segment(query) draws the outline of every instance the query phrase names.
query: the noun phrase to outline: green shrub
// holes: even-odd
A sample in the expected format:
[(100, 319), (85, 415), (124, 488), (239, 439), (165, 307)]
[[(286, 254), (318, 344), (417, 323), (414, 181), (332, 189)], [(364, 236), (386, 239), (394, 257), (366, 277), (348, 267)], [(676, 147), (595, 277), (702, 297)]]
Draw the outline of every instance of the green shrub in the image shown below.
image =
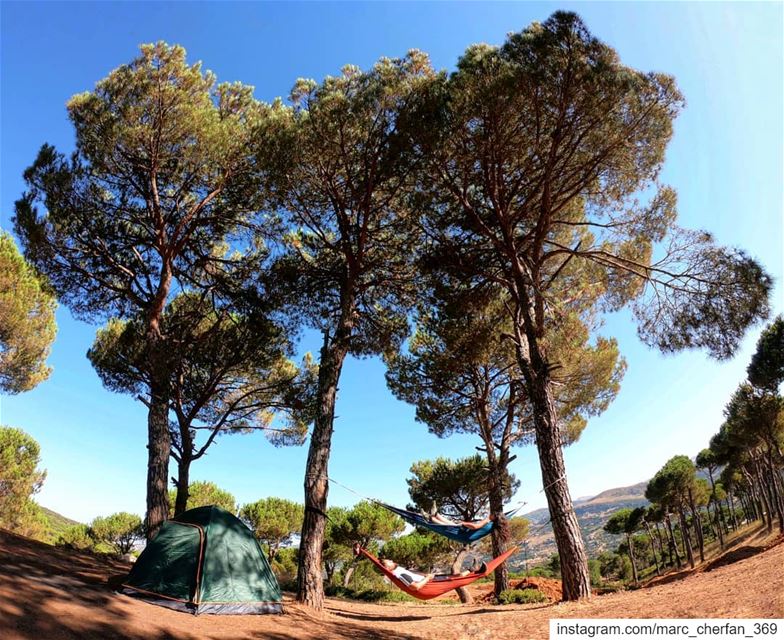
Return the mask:
[[(387, 591), (389, 588), (383, 577), (377, 572), (369, 562), (360, 562), (352, 566), (354, 569), (348, 586), (354, 593), (358, 593), (366, 591)], [(343, 584), (345, 573), (352, 565), (346, 564), (339, 573), (339, 584)]]
[(281, 591), (296, 592), (298, 587), (297, 579), (291, 579), (289, 580), (278, 580), (279, 586)]
[(280, 548), (271, 563), (271, 567), (278, 580), (281, 584), (285, 583), (296, 582), (296, 578), (298, 563), (298, 549), (295, 547)]
[(595, 587), (602, 585), (603, 579), (601, 573), (601, 563), (596, 559), (588, 559), (588, 565), (591, 585)]
[(345, 588), (341, 585), (333, 584), (329, 584), (325, 586), (324, 592), (326, 596), (331, 597), (339, 597), (343, 598), (350, 597), (349, 595), (350, 589)]
[(67, 527), (54, 542), (56, 546), (80, 551), (93, 550), (95, 546), (95, 541), (90, 535), (90, 531), (88, 526), (83, 524), (78, 524)]
[(399, 590), (366, 588), (357, 590), (336, 585), (328, 585), (325, 589), (325, 595), (332, 597), (337, 597), (368, 602), (416, 602), (414, 598)]
[(354, 598), (367, 602), (412, 602), (416, 601), (414, 598), (403, 592), (398, 590), (388, 590), (371, 589), (355, 593)]
[(502, 591), (499, 597), (500, 604), (525, 604), (549, 602), (547, 596), (537, 589), (511, 589)]
[(143, 538), (143, 523), (139, 516), (125, 512), (119, 512), (109, 516), (95, 518), (90, 525), (90, 534), (96, 542), (98, 551), (101, 544), (106, 545), (118, 555), (123, 555), (129, 553), (137, 542)]

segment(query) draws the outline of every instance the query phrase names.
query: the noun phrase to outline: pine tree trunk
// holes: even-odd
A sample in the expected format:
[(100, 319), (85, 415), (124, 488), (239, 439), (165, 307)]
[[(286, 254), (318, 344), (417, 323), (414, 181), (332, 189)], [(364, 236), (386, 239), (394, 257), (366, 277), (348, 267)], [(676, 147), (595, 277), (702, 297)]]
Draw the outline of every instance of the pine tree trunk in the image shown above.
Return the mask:
[[(747, 497), (740, 493), (737, 497), (742, 513), (742, 518), (749, 522), (756, 520), (756, 514), (750, 506)], [(737, 519), (737, 514), (735, 514), (734, 530), (738, 528)], [(731, 507), (734, 513), (734, 501)]]
[(669, 534), (669, 546), (672, 558), (672, 554), (674, 551), (677, 567), (679, 570), (682, 565), (682, 561), (680, 556), (676, 542), (674, 533), (669, 512), (665, 516), (666, 526), (667, 524), (667, 530)]
[[(661, 559), (663, 568), (668, 563), (665, 559), (665, 547), (658, 522), (654, 522), (654, 526), (659, 546)], [(675, 562), (669, 542), (669, 538), (667, 538), (667, 553), (669, 560), (669, 565), (674, 567)], [(665, 537), (667, 537), (666, 530), (665, 531)]]
[(537, 378), (530, 399), (534, 409), (534, 419), (537, 445), (543, 484), (561, 564), (564, 600), (589, 599), (591, 594), (587, 557), (578, 521), (575, 513), (566, 478), (566, 473), (556, 414), (549, 385)]
[(704, 563), (705, 562), (704, 549), (704, 538), (700, 514), (697, 509), (693, 498), (692, 489), (688, 490), (689, 505), (693, 520), (700, 556), (700, 561)]
[[(509, 547), (510, 541), (509, 525), (501, 510), (500, 516), (497, 512), (493, 511), (495, 522), (491, 535), (492, 550), (493, 558), (498, 557), (504, 553)], [(497, 598), (504, 591), (509, 589), (509, 575), (507, 562), (503, 562), (494, 572), (494, 593)]]
[(701, 519), (701, 516), (698, 509), (693, 510), (693, 518), (695, 522), (696, 532), (699, 547), (700, 561), (704, 563), (705, 562), (704, 547), (704, 532)]
[[(462, 570), (463, 562), (469, 550), (469, 545), (464, 545), (459, 552), (452, 564), (451, 569), (452, 575), (459, 574)], [(455, 590), (459, 598), (461, 603), (465, 604), (472, 603), (473, 599), (468, 590), (464, 587), (460, 587)]]
[(780, 533), (784, 533), (784, 498), (778, 486), (778, 480), (771, 449), (769, 448), (767, 453), (768, 473), (770, 477), (769, 485), (771, 490), (772, 499), (775, 504), (779, 521), (779, 525)]
[(734, 501), (734, 495), (732, 491), (727, 491), (727, 498), (728, 516), (732, 523), (733, 530), (736, 530), (738, 527), (737, 517), (735, 512)]
[(746, 511), (747, 513), (746, 519), (750, 522), (756, 520), (764, 520), (764, 516), (755, 490), (749, 476), (747, 489), (744, 496), (747, 507)]
[(721, 549), (725, 547), (724, 537), (721, 525), (721, 510), (719, 502), (716, 498), (716, 493), (715, 484), (712, 473), (713, 469), (708, 467), (709, 476), (712, 492), (711, 500), (713, 503), (716, 526)]
[(165, 260), (161, 270), (158, 288), (146, 315), (145, 350), (146, 373), (149, 377), (150, 393), (148, 409), (148, 454), (145, 532), (148, 541), (154, 538), (169, 515), (168, 484), (168, 467), (171, 450), (171, 435), (169, 429), (169, 416), (171, 389), (166, 347), (161, 326), (161, 321), (170, 289), (172, 276), (170, 265)]
[(748, 523), (758, 520), (763, 520), (763, 516), (755, 494), (749, 488), (749, 492), (741, 498), (742, 502), (745, 501), (745, 509), (746, 519)]
[(636, 565), (636, 561), (634, 551), (632, 538), (631, 538), (630, 534), (626, 534), (627, 542), (629, 553), (630, 560), (632, 565), (633, 574), (633, 578), (635, 585), (639, 585), (638, 573)]
[[(662, 575), (661, 574), (659, 561), (657, 556), (655, 540), (650, 526), (648, 522), (643, 520), (649, 540), (650, 545), (653, 557), (657, 575), (658, 576)], [(662, 563), (664, 560), (662, 552)]]
[(681, 528), (681, 533), (688, 561), (692, 570), (695, 566), (695, 561), (691, 542), (689, 529), (682, 505), (679, 505), (678, 509)]
[(337, 386), (345, 357), (351, 326), (346, 322), (331, 343), (327, 334), (322, 348), (318, 382), (318, 409), (310, 442), (304, 483), (305, 497), (305, 511), (301, 536), (297, 582), (297, 600), (318, 611), (322, 609), (324, 593), (322, 573), (322, 554), (326, 520), (328, 488), (328, 463), (331, 447)]
[(729, 514), (724, 512), (724, 505), (719, 501), (717, 505), (719, 512), (721, 516), (721, 521), (723, 528), (725, 539), (726, 544), (726, 540), (729, 536), (731, 528), (729, 522), (730, 518)]
[(327, 579), (327, 584), (331, 584), (335, 571), (336, 567), (335, 563), (329, 562), (325, 562), (324, 565), (326, 573)]
[(355, 571), (356, 565), (354, 560), (347, 569), (344, 577), (343, 586), (344, 588), (348, 588), (352, 578)]
[(591, 598), (590, 576), (584, 543), (568, 486), (557, 415), (546, 355), (539, 343), (544, 326), (535, 327), (536, 311), (528, 296), (528, 279), (519, 261), (515, 256), (515, 289), (512, 293), (516, 298), (518, 306), (514, 329), (516, 335), (515, 346), (516, 360), (525, 380), (525, 386), (532, 409), (536, 443), (542, 475), (543, 488), (546, 498), (561, 565), (563, 599), (567, 601)]
[(168, 518), (169, 513), (168, 490), (168, 466), (171, 447), (169, 427), (169, 399), (167, 382), (151, 385), (150, 390), (151, 394), (148, 415), (148, 440), (147, 493), (146, 534), (147, 540), (153, 539), (162, 525)]
[[(728, 490), (726, 497), (726, 503), (728, 511), (727, 524), (731, 524), (733, 531), (738, 529), (737, 516), (735, 512), (735, 501), (736, 497), (734, 493)], [(745, 509), (740, 497), (737, 498), (741, 505), (741, 509)]]
[(178, 463), (178, 468), (177, 487), (174, 511), (174, 517), (178, 516), (187, 510), (187, 503), (189, 496), (189, 470), (191, 462), (191, 458), (189, 454), (189, 449), (183, 448), (181, 459)]
[[(490, 512), (494, 519), (494, 525), (491, 531), (492, 554), (494, 558), (503, 554), (507, 549), (510, 543), (510, 537), (509, 526), (503, 512), (504, 488), (503, 484), (506, 471), (508, 456), (508, 450), (504, 449), (497, 456), (494, 449), (495, 445), (492, 439), (491, 431), (487, 428), (487, 437), (483, 439), (485, 444), (489, 471), (489, 500)], [(494, 572), (494, 593), (497, 598), (502, 592), (509, 589), (509, 578), (507, 562), (503, 562)]]
[(761, 472), (759, 463), (755, 461), (755, 469), (758, 495), (762, 506), (762, 510), (768, 533), (771, 533), (773, 529), (773, 522), (772, 509), (766, 489), (764, 480)]
[(724, 550), (725, 544), (724, 536), (723, 519), (720, 503), (714, 499), (713, 503), (714, 519), (714, 523), (718, 539), (720, 543), (720, 548)]

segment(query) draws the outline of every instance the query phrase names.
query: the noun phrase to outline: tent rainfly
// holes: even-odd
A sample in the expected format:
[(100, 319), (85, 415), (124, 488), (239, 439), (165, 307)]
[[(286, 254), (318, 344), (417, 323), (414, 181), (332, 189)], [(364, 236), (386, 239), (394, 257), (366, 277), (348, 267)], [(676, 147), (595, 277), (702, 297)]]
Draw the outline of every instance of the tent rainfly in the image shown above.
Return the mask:
[(168, 520), (138, 558), (123, 586), (123, 593), (144, 599), (155, 604), (196, 614), (253, 614), (282, 613), (281, 596), (278, 583), (262, 550), (250, 529), (232, 514), (216, 506), (205, 506), (186, 511), (175, 520)]

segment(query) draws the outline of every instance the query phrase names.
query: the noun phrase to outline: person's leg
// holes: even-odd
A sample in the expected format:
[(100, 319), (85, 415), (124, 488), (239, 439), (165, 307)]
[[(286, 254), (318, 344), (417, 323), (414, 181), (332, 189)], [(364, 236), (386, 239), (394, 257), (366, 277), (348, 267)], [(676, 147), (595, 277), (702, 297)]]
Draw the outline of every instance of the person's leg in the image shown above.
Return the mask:
[(477, 530), (482, 528), (493, 520), (490, 518), (486, 518), (480, 521), (470, 522), (462, 522), (461, 525), (463, 527), (470, 530)]
[(458, 526), (460, 523), (451, 520), (445, 517), (439, 513), (431, 516), (431, 522), (438, 524), (452, 526)]
[(420, 580), (416, 582), (411, 584), (411, 588), (418, 591), (426, 584), (432, 580), (436, 577), (432, 573), (426, 575)]

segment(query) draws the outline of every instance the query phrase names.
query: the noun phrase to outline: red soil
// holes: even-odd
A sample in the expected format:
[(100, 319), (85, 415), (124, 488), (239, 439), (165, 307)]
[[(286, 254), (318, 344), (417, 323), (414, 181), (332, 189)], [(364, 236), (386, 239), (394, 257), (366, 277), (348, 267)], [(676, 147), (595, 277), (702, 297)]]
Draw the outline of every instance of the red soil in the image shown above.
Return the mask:
[[(438, 604), (370, 604), (327, 599), (324, 614), (315, 615), (285, 598), (286, 614), (281, 616), (196, 616), (172, 611), (116, 594), (110, 586), (128, 569), (126, 565), (68, 552), (0, 531), (0, 637), (5, 640), (128, 639), (135, 640), (334, 640), (348, 638), (356, 640), (394, 640), (431, 638), (441, 640), (547, 639), (549, 618), (687, 617), (784, 618), (784, 543), (758, 545), (757, 552), (729, 550), (726, 564), (715, 560), (699, 570), (644, 589), (595, 597), (589, 602), (559, 604), (498, 606), (480, 602), (474, 605)], [(555, 594), (556, 582), (537, 578), (531, 581), (547, 594)], [(478, 596), (491, 585), (475, 585)]]

